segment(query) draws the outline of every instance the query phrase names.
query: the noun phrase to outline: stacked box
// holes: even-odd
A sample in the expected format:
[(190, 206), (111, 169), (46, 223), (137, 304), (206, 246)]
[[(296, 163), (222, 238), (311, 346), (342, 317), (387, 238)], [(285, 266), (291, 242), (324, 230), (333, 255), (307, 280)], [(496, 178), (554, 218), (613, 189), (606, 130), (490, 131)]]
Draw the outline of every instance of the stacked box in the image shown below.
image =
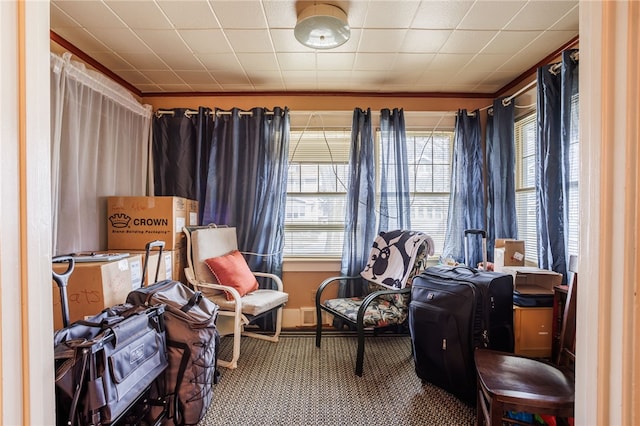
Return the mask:
[(494, 247), (494, 270), (498, 272), (502, 272), (502, 268), (506, 266), (525, 266), (525, 249), (524, 240), (506, 239), (496, 239)]
[[(185, 237), (182, 230), (184, 226), (193, 226), (198, 224), (198, 201), (179, 197), (166, 196), (154, 197), (126, 197), (114, 196), (107, 199), (107, 231), (108, 249), (132, 252), (144, 252), (147, 243), (151, 241), (160, 240), (165, 242), (164, 253), (172, 258), (165, 258), (165, 268), (161, 267), (159, 279), (162, 279), (162, 270), (166, 271), (171, 278), (185, 283), (184, 269), (186, 265), (186, 256)], [(153, 265), (147, 273), (147, 277), (154, 278), (156, 261), (150, 259), (149, 265)]]
[(533, 267), (515, 267), (509, 266), (502, 269), (503, 273), (511, 274), (514, 279), (514, 293), (526, 295), (553, 295), (555, 286), (562, 284), (562, 274), (549, 270)]
[(156, 240), (165, 241), (165, 249), (170, 250), (181, 247), (184, 243), (183, 227), (187, 224), (187, 199), (179, 197), (123, 197), (116, 196), (107, 198), (107, 241), (109, 250), (144, 250), (147, 243)]
[[(76, 263), (73, 271), (68, 281), (67, 289), (70, 321), (74, 322), (99, 313), (105, 308), (124, 303), (128, 294), (133, 290), (140, 287), (142, 275), (142, 256), (134, 254), (120, 260), (99, 262)], [(54, 329), (59, 329), (63, 327), (62, 321), (60, 293), (57, 284), (52, 283), (53, 289)], [(63, 273), (68, 267), (68, 263), (53, 263), (51, 268), (58, 273)]]

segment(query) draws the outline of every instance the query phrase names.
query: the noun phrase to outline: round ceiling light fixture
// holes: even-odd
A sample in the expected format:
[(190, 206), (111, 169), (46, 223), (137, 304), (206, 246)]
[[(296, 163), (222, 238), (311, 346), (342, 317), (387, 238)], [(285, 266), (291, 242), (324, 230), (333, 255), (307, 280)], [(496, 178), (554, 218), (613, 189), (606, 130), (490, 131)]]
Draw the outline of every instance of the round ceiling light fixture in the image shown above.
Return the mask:
[(350, 39), (350, 28), (348, 24), (346, 12), (336, 6), (325, 4), (320, 4), (307, 7), (302, 11), (298, 17), (294, 32), (295, 37), (301, 44), (314, 49), (330, 49), (338, 47)]

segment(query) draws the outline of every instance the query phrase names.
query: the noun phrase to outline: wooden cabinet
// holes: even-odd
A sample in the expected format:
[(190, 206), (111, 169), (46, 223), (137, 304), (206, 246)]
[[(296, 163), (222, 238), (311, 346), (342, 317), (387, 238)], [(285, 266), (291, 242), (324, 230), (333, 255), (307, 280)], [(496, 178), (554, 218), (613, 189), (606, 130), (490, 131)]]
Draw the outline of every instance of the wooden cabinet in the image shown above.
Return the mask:
[(553, 321), (553, 307), (526, 307), (514, 306), (514, 323), (515, 353), (531, 357), (550, 358), (552, 351)]

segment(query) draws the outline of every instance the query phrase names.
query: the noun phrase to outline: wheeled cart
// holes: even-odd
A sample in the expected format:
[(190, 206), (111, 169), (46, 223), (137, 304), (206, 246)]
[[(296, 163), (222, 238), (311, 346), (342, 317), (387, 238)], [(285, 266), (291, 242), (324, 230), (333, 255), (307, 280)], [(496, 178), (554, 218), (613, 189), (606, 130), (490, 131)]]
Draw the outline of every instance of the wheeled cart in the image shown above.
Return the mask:
[(166, 411), (162, 409), (156, 418), (149, 418), (150, 406), (155, 405), (164, 406), (164, 398), (150, 398), (153, 391), (159, 384), (168, 365), (164, 321), (164, 305), (160, 304), (145, 307), (128, 304), (117, 305), (106, 309), (92, 317), (69, 324), (68, 303), (66, 289), (68, 278), (73, 271), (74, 261), (72, 256), (62, 256), (52, 259), (55, 263), (66, 262), (69, 266), (63, 274), (53, 272), (53, 278), (60, 290), (64, 327), (54, 333), (54, 350), (56, 373), (56, 424), (73, 426), (93, 425), (129, 424), (133, 425), (160, 424)]

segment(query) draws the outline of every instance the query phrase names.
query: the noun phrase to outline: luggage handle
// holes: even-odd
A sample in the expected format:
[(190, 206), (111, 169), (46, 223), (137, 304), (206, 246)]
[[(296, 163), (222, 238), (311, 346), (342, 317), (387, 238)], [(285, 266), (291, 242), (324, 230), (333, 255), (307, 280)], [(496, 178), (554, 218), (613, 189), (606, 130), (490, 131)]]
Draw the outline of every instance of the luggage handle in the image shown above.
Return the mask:
[(69, 326), (70, 320), (67, 291), (68, 280), (74, 269), (75, 262), (72, 256), (66, 255), (62, 255), (51, 258), (53, 263), (61, 263), (68, 262), (68, 267), (64, 272), (60, 273), (53, 271), (52, 272), (53, 279), (59, 288), (61, 302), (63, 326), (65, 328)]
[(165, 244), (165, 242), (161, 240), (157, 240), (149, 242), (145, 245), (145, 258), (142, 273), (140, 288), (144, 287), (144, 286), (149, 259), (149, 255), (153, 248), (158, 247), (159, 249), (158, 259), (155, 276), (155, 282), (157, 282), (159, 274), (160, 266), (162, 259), (162, 255)]
[(466, 271), (469, 271), (475, 274), (479, 272), (477, 269), (470, 266), (464, 265), (458, 265), (451, 268), (455, 271), (455, 270), (462, 269)]
[[(481, 229), (468, 229), (464, 231), (464, 243), (465, 247), (464, 249), (465, 263), (469, 263), (469, 258), (467, 237), (469, 234), (474, 235), (480, 235), (482, 240), (482, 246), (483, 268), (486, 272), (487, 268), (487, 247), (486, 249), (487, 241), (487, 234), (485, 230)], [(471, 265), (468, 266), (472, 267)]]
[(468, 229), (464, 231), (465, 238), (468, 234), (482, 235), (481, 236), (482, 238), (486, 238), (486, 231), (481, 229)]

